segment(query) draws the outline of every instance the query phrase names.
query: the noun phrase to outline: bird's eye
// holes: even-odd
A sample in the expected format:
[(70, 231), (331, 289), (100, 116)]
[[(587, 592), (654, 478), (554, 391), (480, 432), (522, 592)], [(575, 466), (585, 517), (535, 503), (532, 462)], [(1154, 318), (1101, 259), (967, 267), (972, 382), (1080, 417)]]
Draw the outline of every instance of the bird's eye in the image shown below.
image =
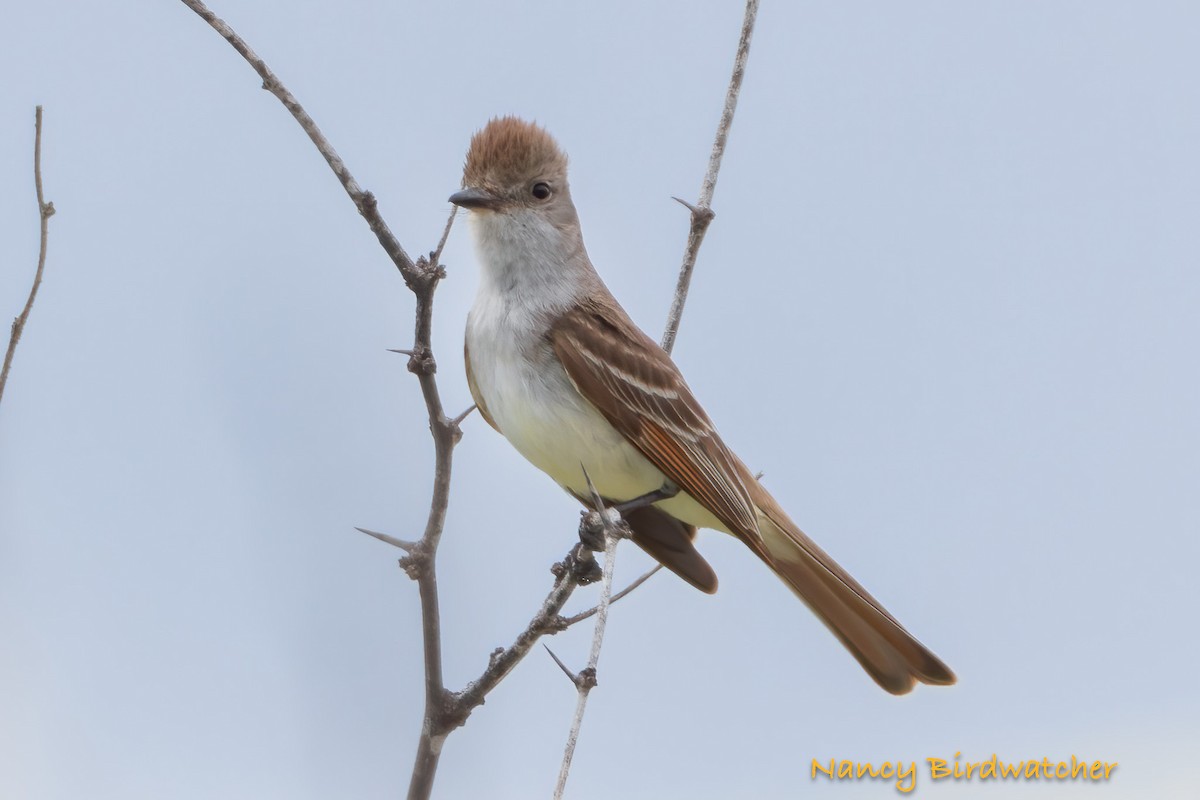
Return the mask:
[(545, 200), (549, 198), (551, 194), (551, 187), (546, 182), (540, 182), (532, 185), (531, 192), (533, 197), (539, 200)]

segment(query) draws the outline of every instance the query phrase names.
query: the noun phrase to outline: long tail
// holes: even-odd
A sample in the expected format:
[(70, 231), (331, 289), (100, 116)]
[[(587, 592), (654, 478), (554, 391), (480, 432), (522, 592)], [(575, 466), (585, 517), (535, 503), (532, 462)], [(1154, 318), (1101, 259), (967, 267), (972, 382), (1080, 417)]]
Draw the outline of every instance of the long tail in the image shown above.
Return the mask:
[(789, 586), (839, 639), (874, 680), (888, 692), (898, 695), (908, 693), (918, 681), (933, 685), (949, 685), (957, 682), (953, 672), (936, 656), (909, 633), (852, 577), (800, 530), (764, 488), (755, 480), (747, 485), (759, 512), (759, 526), (770, 557), (764, 560)]

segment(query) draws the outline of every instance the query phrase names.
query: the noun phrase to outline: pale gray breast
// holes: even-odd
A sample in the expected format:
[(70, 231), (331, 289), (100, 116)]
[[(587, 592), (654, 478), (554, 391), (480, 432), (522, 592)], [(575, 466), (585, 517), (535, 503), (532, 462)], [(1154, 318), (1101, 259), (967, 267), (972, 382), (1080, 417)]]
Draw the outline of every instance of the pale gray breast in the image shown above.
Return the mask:
[(585, 465), (599, 490), (608, 497), (627, 499), (659, 488), (664, 477), (576, 390), (543, 333), (547, 326), (535, 324), (530, 316), (522, 318), (512, 304), (479, 297), (469, 319), (468, 336), (472, 372), (477, 388), (499, 430), (524, 457), (561, 484), (580, 494), (588, 492), (580, 465)]

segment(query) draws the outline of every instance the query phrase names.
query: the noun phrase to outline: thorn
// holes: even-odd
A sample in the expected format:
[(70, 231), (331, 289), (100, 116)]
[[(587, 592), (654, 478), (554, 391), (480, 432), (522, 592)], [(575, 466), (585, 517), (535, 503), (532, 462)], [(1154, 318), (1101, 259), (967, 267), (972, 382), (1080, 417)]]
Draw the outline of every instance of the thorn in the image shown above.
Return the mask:
[(696, 206), (678, 197), (671, 197), (690, 211), (692, 218), (692, 224), (694, 229), (706, 229), (711, 220), (715, 218), (716, 214), (712, 209), (706, 206)]
[(451, 424), (456, 427), (460, 425), (471, 413), (477, 409), (477, 404), (473, 404), (451, 420)]
[(413, 350), (405, 349), (394, 349), (390, 348), (386, 351), (411, 357), (415, 355), (415, 353)]
[(570, 671), (570, 670), (564, 663), (548, 646), (543, 643), (543, 647), (572, 683), (577, 687), (580, 685), (580, 677)]
[(601, 513), (602, 517), (605, 507), (603, 501), (595, 487), (585, 466), (581, 461), (580, 465), (588, 488), (595, 506), (595, 510)]
[(580, 540), (591, 550), (598, 551), (606, 548), (608, 537), (629, 538), (633, 535), (622, 517), (622, 510), (639, 508), (643, 505), (639, 501), (671, 497), (678, 493), (677, 487), (669, 490), (661, 489), (627, 503), (607, 507), (591, 479), (586, 467), (581, 463), (581, 468), (595, 509), (584, 514), (580, 527)]
[(386, 534), (367, 529), (360, 527), (354, 529), (386, 543), (401, 549), (410, 554), (417, 550), (419, 543), (399, 539)]
[(699, 213), (700, 209), (694, 205), (689, 202), (678, 197), (672, 196), (672, 199), (679, 203), (685, 207), (693, 214)]

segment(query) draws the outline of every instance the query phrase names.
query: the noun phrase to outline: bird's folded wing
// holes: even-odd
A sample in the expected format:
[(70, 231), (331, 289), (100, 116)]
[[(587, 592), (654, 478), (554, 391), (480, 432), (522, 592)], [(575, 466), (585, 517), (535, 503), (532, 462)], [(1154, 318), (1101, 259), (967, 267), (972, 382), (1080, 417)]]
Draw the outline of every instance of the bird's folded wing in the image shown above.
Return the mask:
[(638, 450), (684, 492), (701, 504), (754, 550), (765, 553), (750, 495), (739, 475), (736, 459), (728, 450), (668, 355), (638, 328), (614, 301), (605, 299), (584, 300), (556, 320), (548, 333), (551, 345), (576, 388)]
[(484, 399), (475, 381), (470, 354), (469, 344), (464, 340), (464, 355), (466, 376), (469, 390), (475, 404), (484, 420), (494, 429), (499, 432), (500, 430), (493, 419), (489, 412)]

